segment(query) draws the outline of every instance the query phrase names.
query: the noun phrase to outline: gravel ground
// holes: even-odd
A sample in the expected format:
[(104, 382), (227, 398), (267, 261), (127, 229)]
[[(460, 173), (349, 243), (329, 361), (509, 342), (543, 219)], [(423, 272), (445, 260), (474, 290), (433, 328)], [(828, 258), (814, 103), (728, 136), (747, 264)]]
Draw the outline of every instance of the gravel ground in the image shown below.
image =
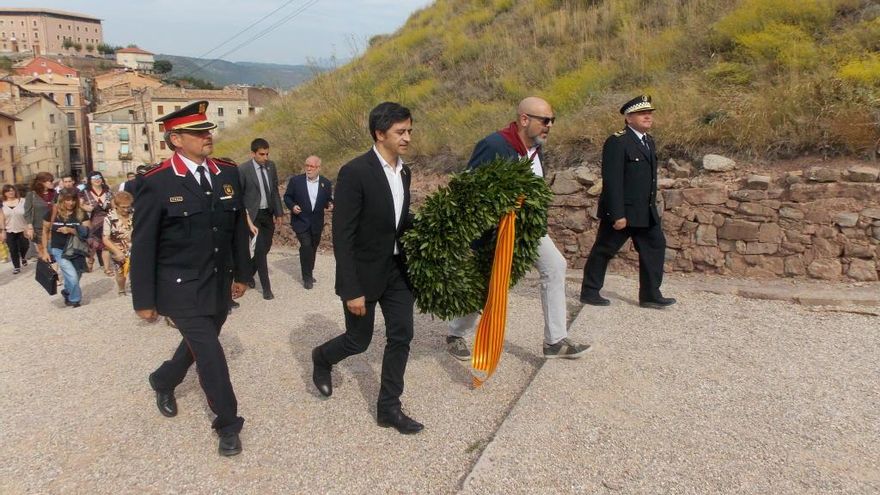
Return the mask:
[[(14, 277), (4, 268), (0, 278), (0, 406), (4, 411), (0, 436), (0, 493), (456, 493), (602, 493), (878, 493), (879, 489), (880, 319), (863, 315), (811, 312), (795, 305), (710, 294), (689, 289), (689, 281), (670, 278), (667, 292), (682, 302), (665, 312), (634, 308), (635, 283), (626, 277), (609, 277), (609, 293), (616, 301), (610, 308), (586, 308), (572, 325), (571, 336), (596, 343), (594, 351), (581, 361), (543, 362), (540, 349), (543, 322), (536, 280), (529, 277), (511, 292), (506, 350), (495, 375), (480, 390), (471, 390), (468, 368), (444, 354), (445, 324), (418, 314), (403, 407), (427, 429), (415, 437), (376, 427), (374, 418), (382, 345), (380, 336), (366, 354), (348, 359), (334, 370), (334, 397), (322, 400), (311, 385), (309, 352), (313, 346), (342, 331), (341, 304), (332, 291), (333, 259), (319, 256), (314, 290), (305, 292), (299, 285), (298, 258), (290, 249), (276, 249), (270, 255), (275, 301), (264, 301), (258, 291), (250, 291), (227, 322), (222, 338), (245, 425), (242, 455), (221, 459), (210, 425), (211, 415), (193, 372), (177, 390), (179, 416), (171, 419), (160, 416), (145, 377), (178, 345), (179, 333), (162, 325), (137, 322), (127, 297), (117, 297), (114, 282), (99, 272), (84, 275), (85, 306), (75, 309), (64, 308), (59, 296), (49, 299), (33, 279), (33, 267)], [(573, 317), (580, 312), (575, 281), (571, 281), (569, 306)]]

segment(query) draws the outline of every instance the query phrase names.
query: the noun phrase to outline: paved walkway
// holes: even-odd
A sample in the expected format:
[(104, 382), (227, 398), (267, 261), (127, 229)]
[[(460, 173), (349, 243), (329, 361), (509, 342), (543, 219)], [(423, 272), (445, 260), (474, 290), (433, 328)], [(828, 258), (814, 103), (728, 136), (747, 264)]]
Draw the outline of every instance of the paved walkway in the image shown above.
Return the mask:
[(546, 363), (540, 356), (542, 321), (536, 278), (530, 277), (512, 291), (505, 353), (496, 374), (481, 390), (471, 390), (468, 369), (444, 353), (444, 323), (418, 315), (404, 399), (405, 409), (427, 426), (422, 434), (409, 437), (374, 425), (382, 340), (380, 332), (368, 353), (351, 358), (334, 370), (334, 397), (319, 399), (310, 382), (310, 348), (342, 330), (341, 305), (332, 292), (333, 258), (319, 257), (315, 290), (305, 292), (298, 283), (298, 261), (293, 251), (278, 249), (270, 255), (276, 300), (264, 302), (257, 291), (248, 292), (226, 325), (222, 337), (245, 424), (242, 455), (220, 459), (209, 424), (211, 415), (192, 372), (178, 390), (179, 416), (170, 420), (159, 415), (145, 378), (173, 349), (180, 337), (170, 328), (136, 322), (127, 297), (116, 297), (113, 281), (98, 272), (84, 276), (85, 306), (64, 309), (59, 297), (49, 299), (33, 280), (32, 267), (14, 278), (5, 268), (0, 276), (0, 406), (4, 412), (0, 432), (0, 493), (571, 493), (877, 493), (880, 489), (880, 416), (880, 318), (866, 314), (816, 312), (783, 301), (760, 301), (697, 290), (694, 280), (670, 277), (667, 292), (682, 302), (666, 312), (634, 307), (635, 285), (628, 277), (609, 277), (608, 292), (615, 304), (607, 308), (579, 307), (575, 279), (569, 288), (573, 338), (595, 342), (595, 350), (582, 361)]

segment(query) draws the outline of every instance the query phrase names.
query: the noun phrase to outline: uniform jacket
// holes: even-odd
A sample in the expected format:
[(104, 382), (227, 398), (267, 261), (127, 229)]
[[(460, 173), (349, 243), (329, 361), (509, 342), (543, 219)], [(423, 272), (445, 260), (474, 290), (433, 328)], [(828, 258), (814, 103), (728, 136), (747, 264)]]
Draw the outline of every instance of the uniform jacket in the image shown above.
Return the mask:
[(648, 135), (649, 149), (641, 144), (633, 130), (627, 128), (609, 137), (603, 147), (602, 170), (603, 188), (600, 198), (598, 213), (600, 219), (612, 222), (625, 217), (629, 227), (648, 227), (661, 221), (656, 206), (657, 176), (657, 159), (653, 139)]
[[(283, 199), (286, 206), (291, 209), (291, 226), (295, 233), (320, 233), (324, 225), (324, 211), (332, 202), (332, 185), (331, 180), (319, 175), (319, 186), (315, 204), (313, 209), (308, 193), (306, 173), (290, 178)], [(299, 205), (302, 210), (300, 214), (294, 214), (292, 210), (295, 205)]]
[[(260, 183), (257, 178), (258, 168), (252, 159), (239, 165), (239, 174), (244, 196), (244, 205), (252, 221), (254, 221), (259, 210), (261, 197), (260, 190)], [(268, 178), (270, 183), (269, 188), (270, 197), (267, 200), (267, 205), (273, 216), (278, 217), (283, 216), (283, 208), (279, 192), (278, 191), (279, 183), (276, 166), (273, 161), (268, 161), (266, 165)]]
[(248, 229), (245, 218), (238, 170), (234, 164), (207, 159), (214, 193), (206, 195), (179, 156), (175, 154), (160, 166), (144, 176), (134, 206), (131, 264), (131, 282), (134, 310), (156, 308), (159, 314), (174, 317), (212, 315), (227, 311), (231, 295), (231, 281), (247, 282), (251, 280), (248, 245)]
[(392, 193), (381, 164), (373, 149), (352, 160), (340, 169), (337, 178), (332, 227), (334, 251), (336, 262), (336, 292), (345, 302), (364, 295), (368, 301), (375, 301), (386, 290), (388, 275), (394, 263), (393, 249), (396, 241), (402, 254), (399, 238), (413, 224), (409, 210), (411, 173), (409, 167), (403, 165), (402, 176), (404, 196), (400, 223), (396, 227)]

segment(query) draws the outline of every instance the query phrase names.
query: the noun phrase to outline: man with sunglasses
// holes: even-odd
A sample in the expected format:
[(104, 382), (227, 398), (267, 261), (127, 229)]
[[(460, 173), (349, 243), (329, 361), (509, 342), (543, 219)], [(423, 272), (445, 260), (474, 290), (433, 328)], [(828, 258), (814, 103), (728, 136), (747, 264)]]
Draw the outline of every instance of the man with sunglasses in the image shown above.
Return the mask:
[[(505, 128), (488, 136), (477, 143), (468, 164), (468, 169), (475, 169), (500, 157), (518, 161), (524, 157), (530, 157), (533, 172), (539, 176), (544, 177), (544, 163), (543, 147), (555, 122), (555, 117), (549, 103), (538, 97), (527, 97), (518, 104), (516, 119)], [(590, 345), (580, 344), (568, 338), (565, 281), (567, 262), (548, 234), (540, 239), (536, 266), (540, 275), (541, 295), (544, 312), (544, 333), (543, 356), (548, 359), (558, 358), (577, 359), (590, 350)], [(448, 352), (457, 359), (464, 361), (471, 359), (471, 353), (464, 339), (465, 335), (475, 328), (479, 314), (474, 313), (456, 318), (449, 322), (449, 332), (446, 338)]]
[(244, 422), (237, 412), (237, 401), (231, 384), (226, 360), (219, 338), (232, 298), (239, 298), (252, 280), (248, 246), (249, 240), (238, 170), (235, 164), (208, 158), (213, 149), (212, 130), (218, 126), (206, 119), (207, 101), (197, 101), (157, 120), (166, 126), (165, 140), (175, 154), (142, 178), (135, 205), (130, 274), (133, 305), (138, 316), (150, 323), (160, 315), (168, 317), (183, 337), (173, 356), (148, 376), (148, 381), (156, 396), (157, 405), (162, 416), (173, 417), (178, 413), (174, 390), (183, 380), (194, 361), (209, 406), (216, 415), (212, 425), (219, 436), (219, 453), (224, 456), (236, 455), (242, 450), (238, 435)]
[(607, 306), (611, 302), (600, 295), (608, 264), (629, 237), (631, 238), (639, 256), (639, 301), (642, 308), (663, 309), (675, 303), (676, 299), (664, 297), (659, 290), (662, 282), (666, 242), (656, 204), (657, 184), (657, 156), (653, 139), (648, 133), (653, 124), (654, 107), (649, 95), (642, 95), (625, 103), (618, 111), (624, 116), (626, 127), (608, 138), (603, 145), (602, 166), (603, 189), (600, 198), (598, 212), (600, 223), (596, 239), (584, 269), (580, 300), (584, 304)]

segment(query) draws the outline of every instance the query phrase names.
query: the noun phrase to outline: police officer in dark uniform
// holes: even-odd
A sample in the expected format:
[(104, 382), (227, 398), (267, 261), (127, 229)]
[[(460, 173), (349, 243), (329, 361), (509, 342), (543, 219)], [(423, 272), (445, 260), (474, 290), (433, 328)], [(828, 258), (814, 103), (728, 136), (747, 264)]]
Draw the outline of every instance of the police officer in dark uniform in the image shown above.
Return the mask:
[(230, 380), (226, 359), (218, 338), (227, 315), (231, 299), (242, 296), (252, 278), (249, 269), (248, 235), (237, 166), (208, 158), (213, 148), (211, 131), (218, 126), (207, 120), (205, 113), (208, 103), (199, 100), (159, 119), (166, 127), (165, 139), (175, 154), (143, 177), (135, 203), (131, 264), (131, 283), (134, 308), (140, 318), (152, 322), (160, 315), (169, 317), (183, 337), (174, 355), (149, 376), (149, 382), (156, 394), (158, 408), (163, 415), (171, 417), (178, 413), (173, 389), (183, 381), (190, 366), (195, 362), (201, 385), (211, 408), (216, 415), (212, 425), (220, 437), (219, 452), (225, 456), (238, 454), (242, 449), (238, 435), (244, 422), (237, 412), (237, 402)]
[(600, 295), (609, 261), (619, 250), (628, 238), (632, 239), (639, 256), (639, 302), (642, 307), (662, 309), (675, 303), (675, 299), (663, 297), (660, 291), (662, 281), (666, 242), (656, 204), (657, 184), (657, 156), (653, 138), (646, 133), (652, 127), (654, 107), (649, 96), (643, 95), (630, 100), (621, 107), (620, 112), (625, 117), (626, 127), (608, 138), (603, 145), (602, 168), (603, 188), (600, 198), (598, 213), (600, 224), (596, 240), (585, 265), (580, 298), (582, 303), (601, 306), (608, 306), (611, 302)]

